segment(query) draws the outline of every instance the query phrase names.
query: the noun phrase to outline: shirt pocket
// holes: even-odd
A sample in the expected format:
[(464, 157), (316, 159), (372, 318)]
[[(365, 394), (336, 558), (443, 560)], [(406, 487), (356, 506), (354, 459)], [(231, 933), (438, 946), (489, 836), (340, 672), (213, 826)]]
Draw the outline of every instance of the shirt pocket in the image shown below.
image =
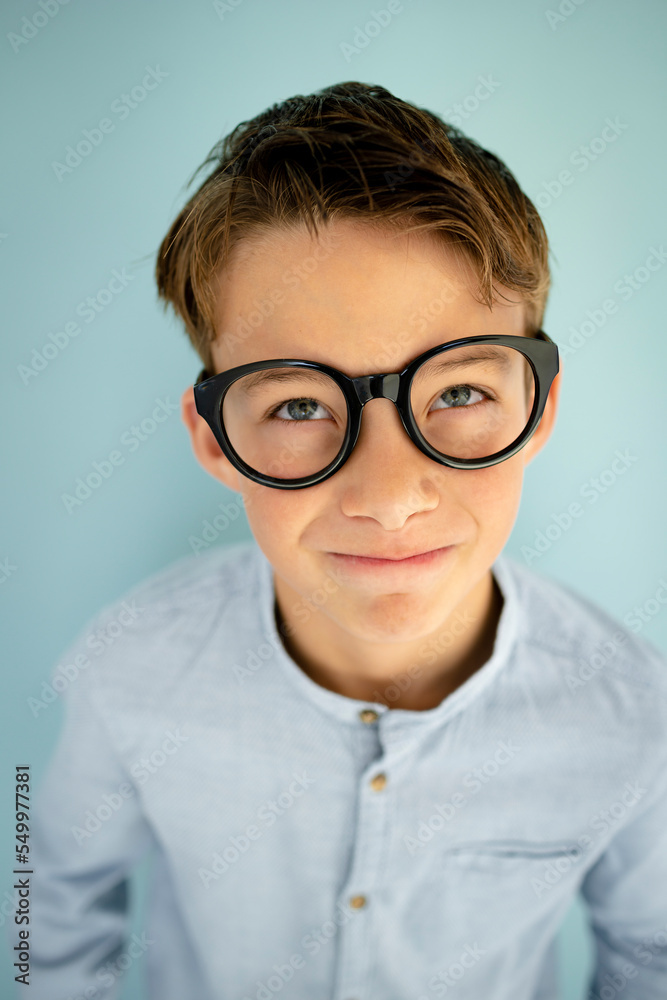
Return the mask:
[[(436, 881), (438, 925), (453, 954), (471, 945), (484, 956), (480, 961), (479, 974), (489, 977), (472, 995), (481, 997), (489, 993), (488, 983), (494, 980), (503, 983), (520, 982), (528, 975), (538, 978), (540, 964), (545, 961), (549, 930), (558, 924), (576, 896), (585, 863), (581, 846), (574, 840), (499, 839), (461, 842), (442, 846), (439, 875)], [(474, 980), (472, 972), (468, 981), (472, 988)]]
[(495, 872), (518, 873), (523, 870), (533, 872), (541, 865), (551, 863), (564, 872), (572, 867), (581, 866), (583, 852), (580, 844), (571, 840), (545, 841), (534, 841), (515, 839), (503, 840), (465, 841), (444, 848), (441, 854), (441, 863), (448, 870), (467, 870)]
[(440, 883), (445, 912), (450, 920), (461, 919), (462, 908), (475, 916), (471, 926), (478, 927), (480, 920), (487, 928), (488, 934), (502, 935), (518, 921), (535, 920), (548, 909), (566, 907), (576, 896), (586, 868), (586, 860), (580, 844), (575, 841), (533, 841), (513, 839), (462, 842), (443, 847), (440, 858)]

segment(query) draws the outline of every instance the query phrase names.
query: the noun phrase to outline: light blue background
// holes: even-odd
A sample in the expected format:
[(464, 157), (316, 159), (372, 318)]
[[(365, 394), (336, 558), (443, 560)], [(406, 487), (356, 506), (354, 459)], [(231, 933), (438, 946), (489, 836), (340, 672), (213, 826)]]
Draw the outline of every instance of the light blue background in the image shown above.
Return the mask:
[[(200, 365), (179, 326), (158, 307), (153, 279), (154, 253), (185, 196), (183, 185), (214, 143), (240, 121), (289, 96), (350, 79), (376, 83), (447, 118), (474, 93), (481, 75), (497, 81), (492, 95), (477, 104), (469, 98), (463, 129), (506, 161), (528, 194), (539, 203), (552, 246), (553, 287), (544, 326), (561, 347), (604, 300), (614, 298), (616, 312), (565, 359), (561, 411), (554, 437), (527, 473), (522, 509), (507, 550), (517, 558), (575, 500), (585, 513), (531, 563), (535, 569), (574, 587), (620, 618), (651, 599), (667, 574), (665, 535), (665, 398), (665, 265), (625, 300), (618, 288), (667, 237), (664, 191), (667, 6), (659, 0), (565, 0), (557, 21), (558, 3), (512, 0), (462, 3), (408, 0), (381, 33), (347, 61), (341, 48), (383, 3), (338, 0), (335, 4), (238, 0), (221, 17), (213, 3), (70, 1), (15, 53), (8, 37), (39, 9), (37, 2), (4, 2), (0, 18), (4, 106), (0, 238), (4, 330), (2, 342), (3, 512), (0, 558), (15, 567), (0, 584), (3, 629), (3, 825), (0, 895), (11, 885), (12, 842), (10, 784), (14, 764), (28, 760), (38, 782), (62, 721), (58, 702), (34, 717), (28, 706), (73, 636), (93, 613), (141, 578), (191, 551), (189, 539), (233, 497), (197, 466), (177, 412), (131, 453), (122, 434), (151, 413), (158, 397), (176, 402)], [(75, 337), (26, 386), (18, 368), (72, 319), (80, 302), (106, 286), (115, 267), (133, 276), (127, 287)], [(575, 905), (561, 933), (564, 999), (580, 998), (591, 958), (583, 911)], [(82, 505), (68, 514), (61, 497), (118, 447), (126, 460)], [(58, 180), (51, 165), (105, 116), (116, 128), (70, 173)], [(168, 76), (123, 120), (109, 109), (157, 64)], [(592, 504), (581, 490), (609, 467), (617, 449), (628, 449), (637, 460)], [(627, 127), (584, 171), (575, 151), (600, 136), (608, 117)], [(640, 633), (667, 652), (667, 606), (660, 605)], [(140, 998), (140, 960), (125, 975), (123, 999)], [(226, 545), (250, 534), (241, 517), (217, 541)], [(137, 880), (134, 925), (140, 929), (145, 869)], [(567, 168), (573, 181), (557, 195), (552, 183)], [(2, 951), (3, 982), (12, 977), (6, 949)]]

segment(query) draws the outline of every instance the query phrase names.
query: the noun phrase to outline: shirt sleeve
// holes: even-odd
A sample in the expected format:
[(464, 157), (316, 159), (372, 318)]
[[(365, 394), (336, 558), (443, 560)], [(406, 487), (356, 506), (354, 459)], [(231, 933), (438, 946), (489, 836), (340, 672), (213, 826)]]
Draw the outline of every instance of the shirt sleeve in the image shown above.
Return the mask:
[(123, 982), (122, 969), (127, 967), (123, 953), (133, 954), (127, 941), (129, 873), (152, 843), (152, 833), (141, 811), (138, 793), (115, 753), (103, 720), (92, 704), (88, 688), (91, 677), (82, 673), (65, 692), (65, 720), (59, 741), (33, 800), (31, 827), (31, 946), (30, 1000), (63, 1000), (73, 997), (107, 1000), (117, 997)]
[(667, 761), (658, 780), (635, 805), (636, 813), (612, 839), (605, 851), (583, 880), (582, 895), (589, 909), (591, 928), (594, 936), (595, 964), (587, 995), (595, 998), (618, 995), (629, 1000), (663, 1000), (667, 995)]

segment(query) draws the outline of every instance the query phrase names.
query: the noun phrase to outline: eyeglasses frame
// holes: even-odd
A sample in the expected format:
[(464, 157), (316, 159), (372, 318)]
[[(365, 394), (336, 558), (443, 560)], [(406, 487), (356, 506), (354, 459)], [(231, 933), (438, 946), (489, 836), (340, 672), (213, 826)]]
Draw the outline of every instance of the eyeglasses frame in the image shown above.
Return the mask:
[[(278, 489), (300, 489), (323, 482), (340, 469), (354, 449), (360, 432), (363, 408), (370, 399), (383, 398), (391, 400), (395, 404), (405, 431), (419, 450), (439, 464), (453, 469), (483, 469), (507, 460), (523, 448), (535, 431), (543, 414), (551, 387), (559, 369), (558, 345), (542, 330), (538, 330), (532, 337), (508, 335), (483, 335), (461, 338), (435, 346), (414, 359), (399, 373), (370, 374), (353, 378), (328, 365), (301, 359), (276, 359), (247, 363), (213, 375), (202, 369), (193, 388), (197, 412), (206, 420), (224, 454), (238, 471), (256, 483)], [(429, 359), (448, 350), (479, 343), (516, 348), (527, 359), (534, 375), (536, 390), (531, 413), (525, 428), (518, 438), (504, 449), (482, 459), (457, 459), (443, 456), (427, 442), (419, 430), (410, 406), (410, 389), (415, 372)], [(347, 425), (344, 439), (338, 454), (325, 468), (314, 474), (290, 480), (269, 476), (252, 469), (235, 451), (226, 433), (222, 419), (222, 407), (225, 395), (231, 385), (241, 377), (258, 371), (278, 367), (297, 367), (317, 370), (331, 377), (341, 390), (347, 403)]]

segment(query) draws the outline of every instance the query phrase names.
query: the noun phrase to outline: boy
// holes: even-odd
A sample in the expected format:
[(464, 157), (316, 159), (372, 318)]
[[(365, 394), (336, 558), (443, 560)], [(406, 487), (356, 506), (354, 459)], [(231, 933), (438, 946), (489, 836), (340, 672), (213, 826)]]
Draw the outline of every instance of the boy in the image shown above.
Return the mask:
[[(554, 425), (559, 383), (557, 349), (541, 328), (549, 284), (547, 238), (537, 212), (500, 160), (437, 118), (377, 87), (350, 82), (283, 102), (236, 128), (205, 162), (215, 168), (174, 222), (157, 255), (158, 291), (182, 318), (205, 367), (181, 405), (195, 454), (205, 470), (242, 496), (255, 542), (181, 560), (123, 597), (137, 613), (106, 654), (68, 688), (66, 728), (41, 791), (34, 834), (33, 997), (113, 997), (128, 965), (144, 961), (155, 1000), (265, 1000), (277, 994), (307, 1000), (429, 1000), (455, 991), (459, 1000), (553, 1000), (557, 997), (556, 934), (579, 889), (588, 907), (597, 950), (589, 997), (653, 1000), (667, 995), (667, 712), (665, 659), (593, 604), (500, 555), (517, 514), (524, 469), (544, 445)], [(125, 933), (128, 872), (148, 849), (154, 858), (148, 925), (130, 944)], [(119, 604), (105, 610), (86, 634), (117, 616)], [(86, 651), (83, 636), (66, 657)]]

